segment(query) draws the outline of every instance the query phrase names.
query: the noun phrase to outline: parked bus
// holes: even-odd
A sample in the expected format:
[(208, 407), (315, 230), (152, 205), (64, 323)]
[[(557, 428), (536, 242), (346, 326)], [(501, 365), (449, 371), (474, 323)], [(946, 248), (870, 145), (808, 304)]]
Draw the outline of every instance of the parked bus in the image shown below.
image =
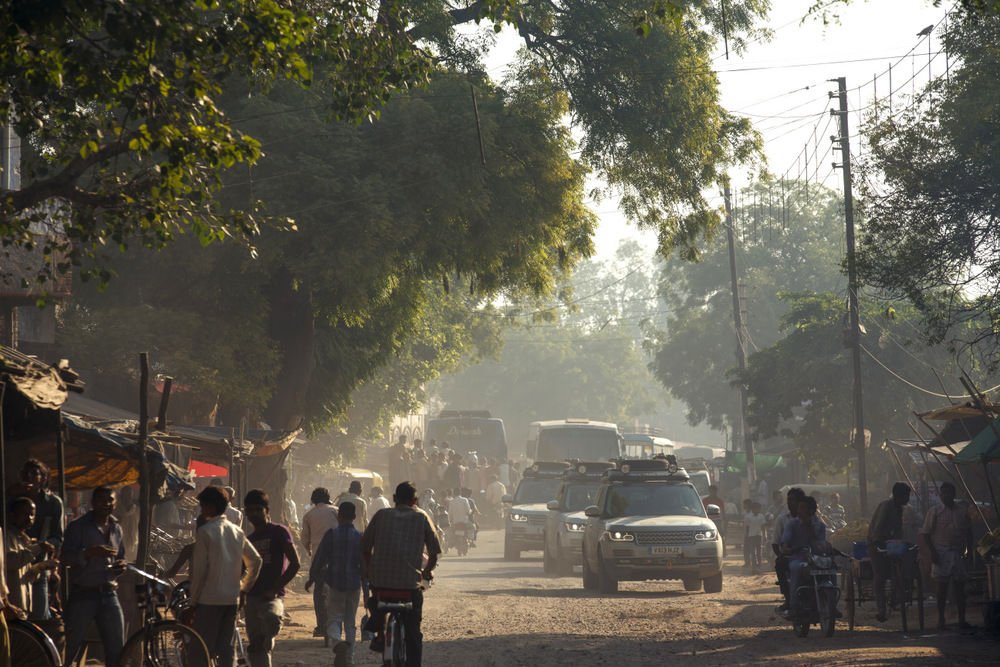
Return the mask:
[(438, 418), (429, 419), (426, 424), (425, 436), (427, 444), (432, 439), (440, 446), (446, 441), (450, 448), (461, 454), (475, 452), (481, 461), (483, 457), (504, 461), (508, 460), (506, 435), (503, 421), (498, 418), (492, 418), (488, 411), (457, 411), (447, 410), (441, 412)]
[(592, 461), (611, 460), (621, 458), (624, 454), (622, 438), (616, 424), (585, 419), (566, 419), (534, 422), (529, 426), (529, 440), (527, 444), (527, 457), (533, 461), (560, 461), (572, 459)]
[(658, 455), (670, 455), (674, 453), (674, 442), (666, 438), (646, 434), (626, 433), (623, 438), (625, 457), (631, 459), (650, 459)]

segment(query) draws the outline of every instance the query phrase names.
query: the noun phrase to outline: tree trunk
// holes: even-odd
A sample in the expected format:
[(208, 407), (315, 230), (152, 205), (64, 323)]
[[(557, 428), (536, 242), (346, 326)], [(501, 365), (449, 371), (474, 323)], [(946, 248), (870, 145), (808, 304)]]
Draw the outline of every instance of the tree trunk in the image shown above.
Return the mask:
[(305, 417), (307, 392), (315, 365), (314, 353), (315, 331), (312, 298), (306, 289), (295, 289), (293, 278), (289, 271), (281, 270), (274, 277), (268, 289), (268, 298), (270, 306), (269, 334), (277, 344), (282, 357), (281, 369), (278, 375), (274, 393), (264, 413), (266, 421), (274, 429), (293, 429), (302, 426)]

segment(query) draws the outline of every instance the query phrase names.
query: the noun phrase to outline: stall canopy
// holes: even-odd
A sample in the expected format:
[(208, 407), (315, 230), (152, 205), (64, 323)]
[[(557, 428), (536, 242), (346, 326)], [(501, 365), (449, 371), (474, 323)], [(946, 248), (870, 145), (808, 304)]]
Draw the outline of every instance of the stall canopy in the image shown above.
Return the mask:
[(992, 462), (1000, 460), (1000, 439), (997, 435), (1000, 431), (1000, 417), (985, 428), (978, 432), (965, 448), (954, 458), (957, 463), (977, 463), (985, 461)]
[[(781, 455), (756, 453), (754, 457), (755, 468), (758, 474), (763, 473), (770, 472), (777, 469), (786, 467), (785, 461)], [(725, 455), (726, 472), (744, 473), (746, 469), (746, 454), (742, 452), (727, 451)]]
[(189, 465), (189, 469), (195, 477), (201, 478), (212, 477), (225, 477), (230, 473), (227, 468), (202, 461), (192, 459)]

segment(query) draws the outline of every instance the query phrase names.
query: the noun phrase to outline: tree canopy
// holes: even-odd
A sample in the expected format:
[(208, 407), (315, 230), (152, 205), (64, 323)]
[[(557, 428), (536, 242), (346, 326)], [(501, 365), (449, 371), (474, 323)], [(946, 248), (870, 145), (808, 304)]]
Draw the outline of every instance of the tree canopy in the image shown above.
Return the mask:
[[(930, 341), (949, 341), (957, 350), (974, 352), (994, 368), (1000, 360), (1000, 339), (996, 335), (1000, 314), (1000, 298), (995, 287), (1000, 277), (1000, 227), (996, 213), (1000, 208), (996, 174), (1000, 171), (1000, 82), (996, 79), (1000, 58), (995, 45), (1000, 37), (1000, 14), (960, 12), (950, 23), (944, 37), (945, 47), (956, 63), (945, 80), (940, 79), (904, 109), (873, 122), (865, 129), (872, 149), (864, 167), (867, 177), (862, 184), (867, 222), (862, 239), (860, 265), (865, 281), (911, 301), (925, 315)], [(965, 322), (972, 326), (954, 328)]]

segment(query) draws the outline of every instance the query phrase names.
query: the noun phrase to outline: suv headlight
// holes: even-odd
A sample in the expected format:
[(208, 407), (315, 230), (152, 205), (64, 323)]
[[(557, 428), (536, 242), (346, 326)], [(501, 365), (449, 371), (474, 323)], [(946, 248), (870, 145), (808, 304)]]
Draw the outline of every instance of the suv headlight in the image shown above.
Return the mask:
[(694, 537), (696, 541), (711, 541), (717, 539), (718, 535), (718, 531), (714, 529), (702, 529), (701, 531), (695, 532)]
[(577, 533), (585, 531), (585, 524), (581, 523), (571, 522), (564, 522), (564, 526), (566, 531), (572, 533)]
[(512, 512), (509, 514), (511, 521), (516, 522), (525, 522), (529, 519), (526, 514), (518, 512)]
[(610, 541), (617, 542), (630, 542), (634, 541), (634, 534), (624, 531), (615, 530), (605, 531), (605, 534)]

